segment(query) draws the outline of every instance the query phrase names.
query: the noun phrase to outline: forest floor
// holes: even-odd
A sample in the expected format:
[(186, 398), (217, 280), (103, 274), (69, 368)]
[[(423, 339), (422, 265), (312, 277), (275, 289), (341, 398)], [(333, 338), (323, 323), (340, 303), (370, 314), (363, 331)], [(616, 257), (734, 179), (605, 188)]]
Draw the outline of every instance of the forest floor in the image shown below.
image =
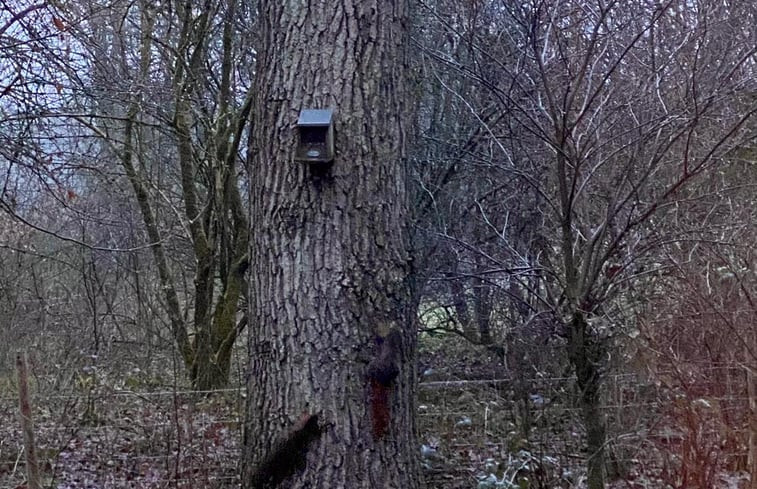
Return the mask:
[[(218, 488), (238, 486), (236, 472), (241, 437), (239, 404), (230, 393), (220, 393), (208, 398), (189, 393), (147, 391), (138, 393), (112, 391), (87, 397), (63, 396), (44, 399), (44, 405), (38, 402), (34, 417), (39, 463), (42, 469), (44, 487), (93, 489), (118, 488)], [(24, 488), (24, 460), (21, 431), (11, 406), (3, 405), (0, 409), (0, 475), (0, 489)]]
[[(60, 489), (170, 488), (238, 488), (237, 475), (244, 401), (241, 388), (205, 396), (171, 387), (143, 386), (88, 376), (66, 394), (37, 395), (34, 401), (34, 422), (44, 487)], [(457, 358), (428, 354), (423, 357), (418, 402), (419, 442), (424, 474), (429, 489), (566, 489), (583, 487), (583, 434), (576, 409), (571, 402), (571, 378), (543, 377), (515, 382), (493, 360), (474, 351)], [(612, 379), (612, 403), (607, 406), (609, 471), (612, 480), (607, 489), (661, 489), (669, 487), (747, 488), (748, 479), (741, 471), (722, 469), (734, 464), (725, 448), (702, 443), (712, 464), (686, 476), (703, 478), (696, 484), (682, 485), (680, 455), (689, 436), (656, 414), (645, 386), (624, 376)], [(16, 397), (0, 391), (0, 489), (25, 489), (23, 440), (18, 421)]]

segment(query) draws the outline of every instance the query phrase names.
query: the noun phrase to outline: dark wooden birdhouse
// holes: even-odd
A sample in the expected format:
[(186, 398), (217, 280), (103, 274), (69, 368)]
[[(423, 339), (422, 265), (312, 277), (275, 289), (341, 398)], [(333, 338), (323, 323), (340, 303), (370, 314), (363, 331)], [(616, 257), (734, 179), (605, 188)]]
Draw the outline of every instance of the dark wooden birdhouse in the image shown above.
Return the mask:
[(329, 163), (333, 161), (334, 153), (333, 109), (302, 109), (297, 123), (298, 141), (294, 160), (311, 163)]

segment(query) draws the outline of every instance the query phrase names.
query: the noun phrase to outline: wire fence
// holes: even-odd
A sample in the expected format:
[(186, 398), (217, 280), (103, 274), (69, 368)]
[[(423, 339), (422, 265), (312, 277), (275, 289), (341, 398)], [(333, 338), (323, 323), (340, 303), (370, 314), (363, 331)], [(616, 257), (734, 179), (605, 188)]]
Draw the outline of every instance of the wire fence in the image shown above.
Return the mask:
[[(434, 382), (425, 384), (420, 392), (419, 425), (422, 439), (430, 448), (431, 458), (425, 463), (430, 487), (461, 488), (494, 487), (565, 488), (583, 487), (587, 454), (580, 396), (572, 377)], [(600, 409), (606, 424), (605, 463), (611, 488), (729, 488), (746, 487), (750, 425), (750, 410), (746, 370), (740, 366), (700, 368), (681, 379), (680, 371), (658, 372), (652, 377), (629, 374), (609, 375), (605, 378), (604, 402)], [(494, 485), (478, 484), (485, 480), (497, 481)]]
[[(35, 430), (43, 488), (238, 488), (238, 475), (244, 400), (243, 388), (198, 392), (180, 389), (130, 390), (90, 384), (65, 393), (36, 392), (33, 396)], [(420, 383), (418, 397), (419, 448), (428, 488), (475, 488), (489, 477), (501, 484), (529, 479), (529, 488), (580, 488), (586, 454), (580, 406), (572, 377), (559, 378), (451, 380)], [(749, 428), (749, 405), (744, 370), (736, 368), (711, 370), (704, 381), (685, 386), (667, 384), (625, 374), (606, 377), (605, 404), (601, 407), (607, 422), (607, 474), (622, 487), (680, 487), (683, 472), (695, 466), (711, 468), (711, 487), (729, 487), (723, 476), (743, 477), (746, 469)], [(23, 438), (17, 415), (18, 397), (0, 396), (0, 488), (19, 488), (25, 483)]]

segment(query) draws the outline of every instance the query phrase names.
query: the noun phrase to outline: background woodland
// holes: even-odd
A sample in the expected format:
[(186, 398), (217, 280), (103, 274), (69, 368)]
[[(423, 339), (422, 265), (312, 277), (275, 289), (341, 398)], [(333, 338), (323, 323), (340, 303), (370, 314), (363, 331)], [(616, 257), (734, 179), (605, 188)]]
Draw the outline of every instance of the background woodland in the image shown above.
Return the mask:
[[(748, 0), (539, 0), (517, 3), (488, 0), (414, 0), (410, 6), (406, 105), (411, 116), (406, 142), (411, 244), (418, 342), (415, 401), (419, 460), (428, 488), (757, 488), (757, 196), (757, 5)], [(251, 162), (255, 90), (258, 8), (249, 0), (163, 1), (0, 1), (0, 343), (0, 487), (24, 487), (22, 440), (16, 420), (16, 351), (28, 351), (42, 470), (50, 487), (237, 487), (246, 383), (257, 330), (250, 320), (249, 242), (266, 226), (251, 218), (249, 195), (261, 173)]]

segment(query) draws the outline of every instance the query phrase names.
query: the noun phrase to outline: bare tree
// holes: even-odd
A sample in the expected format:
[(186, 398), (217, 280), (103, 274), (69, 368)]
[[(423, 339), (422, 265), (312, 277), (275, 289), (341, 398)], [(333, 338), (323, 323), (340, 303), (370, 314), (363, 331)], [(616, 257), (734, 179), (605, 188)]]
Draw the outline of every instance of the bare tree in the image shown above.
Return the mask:
[[(501, 172), (500, 183), (510, 179), (535, 192), (541, 215), (540, 239), (531, 242), (531, 253), (514, 255), (503, 262), (538, 271), (544, 284), (532, 290), (550, 309), (566, 342), (566, 351), (576, 375), (587, 438), (589, 488), (603, 488), (606, 430), (601, 410), (602, 376), (607, 364), (609, 340), (622, 326), (613, 322), (618, 297), (629, 280), (651, 266), (650, 253), (663, 242), (684, 237), (665, 233), (660, 226), (688, 186), (704, 174), (728, 164), (727, 154), (745, 140), (747, 125), (757, 111), (752, 96), (754, 89), (755, 33), (748, 26), (755, 14), (753, 6), (742, 4), (725, 6), (710, 2), (691, 3), (672, 1), (652, 6), (629, 2), (577, 2), (556, 0), (532, 2), (506, 8), (495, 2), (476, 2), (460, 9), (443, 2), (426, 3), (427, 11), (458, 42), (468, 47), (465, 58), (430, 47), (426, 51), (442, 66), (476, 82), (486, 96), (469, 97), (451, 83), (447, 88), (466, 100), (488, 135), (492, 152), (477, 151), (473, 155)], [(489, 212), (490, 206), (480, 206), (482, 219), (491, 225), (504, 249), (513, 249), (512, 224), (501, 212)], [(479, 252), (493, 264), (503, 256), (479, 247)], [(493, 102), (502, 118), (488, 117)]]
[[(138, 148), (150, 139), (139, 127), (141, 109), (151, 69), (157, 14), (147, 2), (140, 5), (138, 74), (129, 90), (123, 129), (123, 145), (117, 150), (140, 207), (166, 299), (167, 311), (174, 337), (196, 388), (209, 389), (225, 385), (228, 379), (231, 351), (235, 338), (245, 323), (237, 318), (238, 305), (245, 287), (244, 276), (247, 266), (248, 222), (240, 194), (238, 175), (239, 147), (249, 112), (249, 96), (236, 108), (234, 92), (239, 75), (238, 40), (233, 37), (237, 12), (236, 0), (206, 5), (199, 12), (191, 3), (179, 6), (175, 17), (162, 20), (162, 29), (178, 29), (178, 36), (173, 39), (170, 73), (173, 111), (171, 125), (175, 143), (183, 205), (183, 223), (189, 234), (195, 261), (193, 318), (194, 338), (190, 340), (164, 250), (162, 237), (151, 200), (144, 156)], [(212, 46), (212, 33), (217, 28), (222, 34), (220, 46)], [(207, 65), (218, 62), (217, 72)]]
[[(195, 386), (201, 390), (224, 386), (228, 379), (233, 343), (246, 324), (240, 305), (244, 298), (249, 226), (241, 192), (243, 150), (240, 149), (251, 103), (247, 91), (253, 56), (246, 40), (251, 16), (246, 4), (231, 0), (212, 2), (183, 2), (161, 10), (152, 2), (115, 2), (104, 9), (86, 2), (71, 2), (54, 8), (29, 6), (45, 23), (41, 30), (38, 19), (22, 27), (22, 36), (34, 49), (22, 53), (31, 60), (28, 74), (20, 64), (24, 84), (8, 77), (7, 95), (14, 99), (16, 115), (12, 119), (20, 138), (6, 154), (14, 169), (38, 176), (43, 185), (61, 186), (62, 203), (69, 208), (87, 178), (113, 184), (114, 193), (123, 182), (131, 187), (144, 224), (147, 245), (151, 250), (169, 329)], [(53, 233), (62, 238), (95, 248), (94, 244), (65, 233)], [(37, 146), (23, 141), (23, 132), (40, 134)], [(46, 162), (51, 152), (61, 159), (60, 170)], [(24, 216), (9, 204), (4, 208), (21, 220)], [(185, 275), (191, 276), (191, 287), (181, 287)], [(75, 172), (69, 164), (74, 158), (82, 166)], [(120, 163), (121, 173), (108, 164), (114, 159)], [(33, 84), (25, 80), (29, 75), (38, 77)]]

